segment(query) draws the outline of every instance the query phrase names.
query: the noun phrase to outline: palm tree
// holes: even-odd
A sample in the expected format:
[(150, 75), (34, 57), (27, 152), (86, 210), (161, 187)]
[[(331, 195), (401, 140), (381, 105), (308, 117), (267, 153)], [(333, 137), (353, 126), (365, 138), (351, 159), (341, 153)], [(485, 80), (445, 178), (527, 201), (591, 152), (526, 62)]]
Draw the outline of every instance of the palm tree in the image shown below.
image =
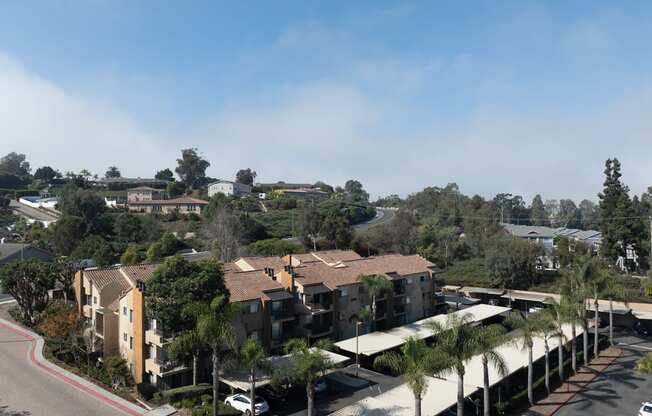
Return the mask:
[(506, 362), (503, 356), (498, 352), (498, 348), (510, 340), (505, 335), (505, 328), (501, 325), (496, 324), (479, 328), (478, 341), (478, 352), (481, 356), (483, 368), (484, 416), (490, 416), (490, 403), (489, 364), (492, 364), (502, 379), (507, 376), (508, 370)]
[(541, 324), (539, 319), (535, 316), (526, 317), (519, 312), (515, 312), (509, 317), (508, 324), (518, 331), (516, 339), (521, 342), (523, 349), (527, 349), (528, 353), (528, 383), (527, 392), (530, 405), (534, 405), (533, 394), (533, 351), (534, 341), (540, 331)]
[(603, 289), (603, 294), (608, 298), (609, 304), (609, 341), (611, 346), (614, 346), (613, 335), (613, 301), (618, 300), (622, 302), (627, 306), (629, 298), (624, 286), (614, 274), (610, 273), (605, 275), (605, 285)]
[(193, 381), (193, 385), (197, 385), (198, 367), (198, 361), (200, 352), (206, 349), (206, 344), (196, 329), (186, 331), (175, 337), (169, 347), (168, 351), (171, 359), (185, 361), (192, 360)]
[(543, 339), (544, 343), (545, 357), (545, 383), (546, 389), (550, 394), (549, 357), (550, 350), (549, 341), (554, 338), (558, 338), (564, 339), (564, 333), (559, 331), (559, 330), (555, 324), (555, 320), (551, 311), (551, 309), (545, 309), (535, 316), (539, 321), (539, 333)]
[(573, 266), (572, 271), (566, 271), (562, 272), (562, 278), (561, 297), (563, 297), (568, 305), (567, 316), (568, 321), (571, 325), (571, 360), (573, 372), (577, 373), (577, 353), (576, 330), (576, 325), (582, 325), (585, 312), (583, 311), (583, 307), (585, 298), (582, 291), (580, 290), (582, 278), (582, 263)]
[(286, 353), (290, 354), (289, 365), (276, 368), (273, 374), (273, 384), (279, 384), (284, 380), (288, 380), (293, 383), (305, 386), (307, 398), (307, 416), (313, 416), (314, 412), (314, 385), (319, 378), (325, 375), (328, 370), (332, 369), (335, 365), (324, 351), (331, 348), (332, 344), (327, 340), (320, 340), (311, 349), (306, 339), (291, 339), (285, 345)]
[(599, 298), (607, 288), (607, 273), (605, 272), (605, 268), (602, 262), (599, 259), (593, 258), (588, 261), (587, 267), (588, 271), (587, 288), (594, 304), (594, 342), (593, 349), (594, 357), (598, 357), (599, 327), (598, 323), (599, 317)]
[(401, 353), (391, 352), (387, 352), (377, 357), (374, 361), (374, 366), (388, 368), (395, 373), (402, 374), (404, 379), (414, 396), (415, 404), (414, 410), (415, 416), (421, 416), (421, 400), (427, 389), (428, 376), (432, 377), (438, 375), (443, 372), (443, 356), (435, 349), (428, 347), (423, 340), (420, 340), (413, 337), (407, 337), (401, 349)]
[(222, 294), (215, 297), (211, 303), (208, 311), (201, 315), (197, 323), (197, 333), (210, 349), (212, 354), (213, 396), (213, 416), (217, 416), (218, 412), (219, 394), (219, 384), (220, 374), (223, 369), (233, 362), (232, 356), (235, 349), (235, 339), (234, 330), (231, 322), (234, 314), (237, 309), (229, 301), (228, 296)]
[(250, 337), (243, 345), (240, 350), (240, 361), (247, 369), (249, 373), (250, 385), (250, 408), (249, 413), (245, 413), (249, 416), (255, 415), (255, 392), (257, 376), (257, 371), (271, 369), (271, 366), (265, 351), (258, 341)]
[(359, 275), (358, 280), (366, 289), (372, 299), (371, 306), (371, 314), (372, 330), (375, 331), (376, 327), (377, 308), (376, 301), (378, 297), (392, 289), (392, 285), (390, 281), (381, 276), (375, 275)]
[(556, 329), (558, 342), (558, 370), (560, 381), (564, 380), (563, 362), (564, 362), (563, 354), (564, 346), (564, 339), (563, 326), (567, 321), (567, 312), (568, 306), (565, 299), (563, 297), (560, 303), (553, 299), (549, 299), (549, 318)]
[(463, 416), (464, 410), (464, 385), (465, 363), (472, 358), (477, 351), (480, 345), (479, 334), (479, 328), (470, 325), (473, 321), (471, 314), (449, 314), (446, 321), (443, 325), (437, 322), (430, 322), (429, 327), (438, 338), (436, 342), (437, 348), (442, 354), (442, 368), (446, 368), (441, 372), (454, 372), (458, 378), (457, 407), (457, 416)]

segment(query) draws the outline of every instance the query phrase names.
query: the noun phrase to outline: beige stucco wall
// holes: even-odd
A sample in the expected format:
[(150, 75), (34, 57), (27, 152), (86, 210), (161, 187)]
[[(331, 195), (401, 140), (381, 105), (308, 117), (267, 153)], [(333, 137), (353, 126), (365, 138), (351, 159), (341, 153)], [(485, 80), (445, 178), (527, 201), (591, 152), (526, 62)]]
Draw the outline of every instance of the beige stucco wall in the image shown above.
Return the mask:
[[(134, 350), (130, 348), (129, 341), (130, 337), (134, 337), (134, 324), (129, 322), (129, 311), (131, 310), (133, 303), (133, 291), (130, 291), (120, 299), (118, 340), (119, 352), (122, 357), (126, 360), (132, 371), (135, 364), (134, 354)], [(127, 314), (122, 313), (126, 307)], [(124, 339), (125, 332), (127, 336), (126, 342)]]

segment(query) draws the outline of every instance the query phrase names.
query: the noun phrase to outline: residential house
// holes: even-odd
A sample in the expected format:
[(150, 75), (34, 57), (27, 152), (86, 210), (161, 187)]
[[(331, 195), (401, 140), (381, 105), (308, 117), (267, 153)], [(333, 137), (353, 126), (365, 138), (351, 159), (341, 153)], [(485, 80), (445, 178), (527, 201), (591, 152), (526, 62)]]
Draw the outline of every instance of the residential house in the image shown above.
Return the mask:
[(127, 202), (130, 203), (141, 201), (150, 201), (161, 200), (165, 199), (166, 194), (164, 189), (158, 189), (146, 186), (139, 186), (141, 187), (131, 188), (127, 190)]
[(229, 196), (234, 196), (239, 197), (248, 195), (251, 193), (252, 187), (249, 185), (236, 182), (229, 181), (223, 180), (218, 180), (208, 185), (208, 196), (211, 197), (219, 193)]
[(37, 259), (45, 261), (52, 261), (54, 257), (52, 253), (29, 244), (17, 243), (5, 243), (3, 237), (0, 241), (0, 265), (6, 264), (16, 260), (27, 259)]
[(148, 200), (141, 200), (129, 202), (129, 209), (133, 212), (160, 213), (166, 214), (176, 211), (182, 214), (186, 214), (193, 213), (200, 214), (203, 207), (209, 204), (207, 201), (195, 198), (186, 196), (178, 198), (172, 199)]
[(124, 189), (142, 186), (165, 188), (170, 181), (151, 178), (132, 178), (120, 177), (118, 178), (101, 178), (94, 181), (94, 185), (112, 189)]

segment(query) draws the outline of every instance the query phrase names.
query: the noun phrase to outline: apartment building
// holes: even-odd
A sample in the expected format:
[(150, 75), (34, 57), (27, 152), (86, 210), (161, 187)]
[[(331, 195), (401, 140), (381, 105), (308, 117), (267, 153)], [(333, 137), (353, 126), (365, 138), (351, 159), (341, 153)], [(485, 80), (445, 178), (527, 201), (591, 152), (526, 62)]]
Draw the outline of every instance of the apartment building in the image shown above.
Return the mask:
[(165, 199), (166, 191), (162, 189), (158, 189), (146, 186), (139, 186), (141, 187), (131, 188), (127, 190), (127, 199), (128, 203), (140, 201), (146, 201), (161, 200)]
[(313, 340), (326, 337), (337, 340), (354, 337), (360, 309), (371, 307), (372, 298), (358, 279), (363, 275), (375, 275), (389, 279), (393, 289), (376, 300), (376, 328), (384, 329), (405, 324), (435, 314), (438, 307), (443, 307), (443, 300), (435, 295), (435, 285), (432, 277), (434, 265), (419, 256), (388, 255), (375, 257), (362, 258), (354, 252), (338, 250), (291, 256), (284, 259), (291, 265), (282, 272), (279, 279), (283, 285), (295, 294), (295, 309), (298, 315), (298, 323), (303, 335)]
[[(338, 340), (354, 336), (358, 311), (371, 305), (371, 298), (358, 281), (358, 276), (371, 274), (381, 276), (392, 282), (392, 290), (377, 301), (377, 328), (382, 329), (404, 324), (434, 314), (438, 305), (432, 275), (433, 264), (418, 256), (392, 255), (364, 258), (351, 251), (334, 250), (286, 257), (244, 257), (224, 265), (224, 280), (232, 301), (240, 305), (234, 323), (238, 344), (255, 337), (270, 354), (278, 354), (287, 340), (296, 337), (307, 337), (311, 342), (326, 336)], [(145, 301), (147, 294), (147, 283), (156, 269), (156, 264), (82, 270), (76, 275), (75, 287), (80, 314), (86, 318), (99, 355), (106, 356), (119, 354), (126, 360), (137, 383), (148, 382), (161, 388), (169, 388), (190, 383), (192, 375), (189, 368), (168, 358), (168, 347), (172, 338), (156, 320), (146, 318)], [(200, 371), (208, 374), (209, 362), (201, 364)]]
[(135, 200), (128, 202), (129, 210), (133, 212), (159, 213), (166, 214), (176, 211), (182, 214), (187, 214), (191, 213), (200, 214), (202, 209), (209, 203), (207, 201), (186, 196), (170, 199)]

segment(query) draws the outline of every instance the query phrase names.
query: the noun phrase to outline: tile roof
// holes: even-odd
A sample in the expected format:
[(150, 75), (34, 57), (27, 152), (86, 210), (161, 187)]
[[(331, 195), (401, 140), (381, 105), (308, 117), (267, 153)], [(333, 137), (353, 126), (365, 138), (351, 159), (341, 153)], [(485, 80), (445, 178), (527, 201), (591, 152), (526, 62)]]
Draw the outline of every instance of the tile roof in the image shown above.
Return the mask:
[(179, 198), (163, 200), (135, 201), (129, 202), (130, 205), (188, 205), (192, 204), (199, 205), (207, 205), (208, 203), (207, 201), (195, 198), (189, 197), (181, 197)]
[(159, 191), (163, 192), (165, 190), (153, 188), (148, 186), (138, 186), (140, 187), (131, 188), (127, 189), (127, 192), (134, 191)]
[(284, 290), (283, 286), (278, 282), (273, 280), (262, 271), (258, 270), (250, 271), (243, 271), (225, 270), (224, 278), (226, 287), (230, 290), (230, 299), (235, 302), (257, 299), (263, 297), (266, 291)]
[(288, 263), (284, 261), (281, 257), (271, 256), (251, 256), (249, 257), (242, 257), (236, 260), (234, 263), (236, 267), (243, 271), (260, 270), (268, 267), (274, 269), (275, 273), (281, 272)]
[(2, 243), (0, 246), (0, 260), (7, 258), (16, 254), (19, 254), (22, 248), (24, 252), (25, 257), (34, 257), (31, 253), (37, 252), (41, 254), (45, 257), (53, 257), (53, 255), (45, 250), (29, 245), (31, 244), (13, 243)]
[(123, 266), (120, 269), (123, 275), (129, 279), (134, 285), (138, 282), (145, 282), (152, 277), (154, 272), (159, 265), (160, 264), (143, 264), (139, 265)]
[(87, 269), (83, 271), (85, 278), (86, 277), (101, 291), (106, 287), (113, 285), (117, 285), (121, 291), (125, 291), (131, 288), (132, 285), (128, 279), (120, 270), (119, 265), (114, 267)]
[(434, 264), (417, 255), (407, 256), (396, 254), (365, 258), (338, 263), (338, 265), (330, 266), (322, 262), (311, 262), (295, 267), (297, 283), (308, 285), (322, 283), (331, 289), (344, 285), (355, 284), (360, 275), (390, 275), (400, 277), (413, 274), (429, 272)]
[(342, 262), (362, 259), (362, 257), (353, 250), (330, 250), (326, 251), (322, 251), (314, 252), (310, 253), (313, 257), (328, 264), (333, 264), (338, 262)]

